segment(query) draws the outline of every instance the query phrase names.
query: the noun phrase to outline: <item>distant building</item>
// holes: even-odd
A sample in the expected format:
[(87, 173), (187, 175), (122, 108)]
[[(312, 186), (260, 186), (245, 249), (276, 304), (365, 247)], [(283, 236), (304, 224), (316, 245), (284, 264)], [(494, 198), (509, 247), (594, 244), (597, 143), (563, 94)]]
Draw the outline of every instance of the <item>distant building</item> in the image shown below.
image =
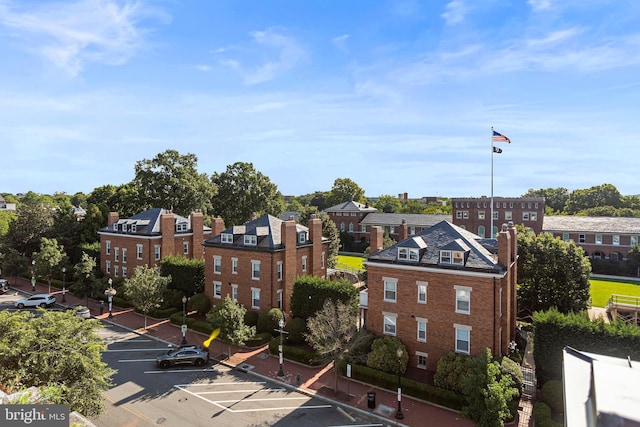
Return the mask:
[(377, 209), (364, 204), (353, 201), (348, 201), (325, 209), (325, 211), (329, 217), (336, 225), (340, 232), (344, 232), (351, 233), (355, 241), (365, 242), (368, 238), (368, 232), (361, 232), (359, 224), (362, 219), (368, 214), (377, 211)]
[[(451, 221), (451, 215), (431, 214), (411, 214), (389, 213), (374, 213), (367, 214), (360, 222), (359, 227), (359, 235), (361, 239), (364, 238), (366, 242), (370, 242), (370, 234), (372, 227), (376, 226), (381, 228), (383, 232), (388, 232), (390, 237), (397, 241), (420, 232), (442, 221)], [(401, 224), (406, 223), (408, 235), (401, 236)]]
[(0, 211), (7, 211), (14, 212), (18, 209), (16, 209), (16, 204), (14, 203), (7, 203), (2, 195), (0, 195)]

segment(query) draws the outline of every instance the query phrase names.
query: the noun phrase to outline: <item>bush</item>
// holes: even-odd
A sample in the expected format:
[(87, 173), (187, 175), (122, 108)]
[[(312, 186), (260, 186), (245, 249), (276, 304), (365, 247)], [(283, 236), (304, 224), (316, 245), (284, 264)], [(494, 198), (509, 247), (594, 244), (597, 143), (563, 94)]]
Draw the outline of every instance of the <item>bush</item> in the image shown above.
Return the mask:
[(463, 384), (462, 379), (472, 373), (472, 366), (471, 368), (472, 357), (467, 355), (459, 354), (454, 352), (450, 352), (438, 361), (436, 373), (434, 377), (434, 384), (439, 387), (461, 393), (463, 392)]
[(357, 289), (348, 281), (344, 280), (330, 280), (314, 276), (301, 276), (296, 279), (291, 297), (291, 309), (296, 317), (307, 319), (323, 309), (324, 302), (328, 299), (335, 302), (340, 301), (346, 304), (356, 306), (359, 293)]
[[(283, 357), (309, 366), (319, 366), (321, 363), (315, 352), (293, 346), (283, 345)], [(270, 354), (277, 355), (279, 354), (278, 348), (279, 344), (279, 338), (273, 338), (269, 344), (269, 348)]]
[(271, 341), (273, 337), (272, 335), (266, 332), (262, 332), (264, 333), (258, 333), (253, 337), (249, 339), (245, 342), (245, 346), (248, 347), (259, 347)]
[[(398, 338), (390, 336), (383, 336), (385, 337), (374, 339), (372, 346), (371, 351), (368, 355), (366, 363), (368, 367), (380, 370), (389, 373), (397, 375), (399, 369), (402, 374), (406, 371), (406, 367), (408, 362), (408, 356), (406, 348)], [(402, 349), (403, 351), (399, 367), (398, 359), (396, 353), (398, 348)]]
[(366, 361), (366, 359), (371, 350), (373, 343), (377, 337), (375, 333), (367, 329), (362, 328), (358, 333), (358, 336), (356, 336), (357, 344), (351, 348), (348, 356), (350, 361)]
[(163, 300), (161, 304), (161, 309), (172, 308), (178, 309), (182, 312), (182, 302), (183, 292), (173, 289), (167, 289), (163, 294)]
[(247, 310), (244, 315), (244, 324), (250, 327), (257, 327), (258, 317), (259, 319), (259, 313), (255, 311)]
[(188, 325), (192, 330), (203, 333), (209, 335), (210, 335), (214, 328), (213, 327), (209, 322), (203, 321), (197, 321), (194, 319), (190, 319), (193, 320), (192, 325)]
[(199, 316), (203, 316), (209, 312), (211, 308), (211, 303), (208, 297), (204, 294), (195, 294), (189, 299), (187, 303), (187, 307), (188, 311), (196, 311)]
[(533, 415), (534, 421), (536, 425), (546, 420), (551, 418), (551, 409), (546, 403), (542, 402), (535, 402), (533, 408)]
[(555, 411), (564, 411), (564, 403), (563, 386), (562, 381), (558, 380), (551, 380), (546, 382), (543, 386), (541, 390), (542, 401), (544, 402)]
[(256, 328), (258, 332), (263, 333), (268, 333), (274, 336), (278, 335), (275, 329), (279, 329), (279, 321), (283, 318), (283, 314), (281, 310), (277, 308), (273, 308), (259, 313)]
[(518, 396), (522, 395), (524, 384), (524, 380), (523, 376), (522, 371), (519, 365), (511, 359), (507, 357), (502, 357), (500, 364), (500, 370), (503, 375), (508, 375), (512, 378), (514, 385), (518, 390)]
[(300, 344), (305, 342), (305, 338), (304, 335), (307, 331), (306, 324), (302, 318), (294, 317), (286, 323), (285, 327), (285, 331), (289, 333), (287, 336), (287, 342), (294, 344)]
[(169, 307), (171, 308), (159, 309), (151, 309), (148, 315), (153, 318), (159, 319), (163, 319), (168, 318), (173, 314), (178, 312), (182, 314), (181, 310), (179, 310), (174, 307)]

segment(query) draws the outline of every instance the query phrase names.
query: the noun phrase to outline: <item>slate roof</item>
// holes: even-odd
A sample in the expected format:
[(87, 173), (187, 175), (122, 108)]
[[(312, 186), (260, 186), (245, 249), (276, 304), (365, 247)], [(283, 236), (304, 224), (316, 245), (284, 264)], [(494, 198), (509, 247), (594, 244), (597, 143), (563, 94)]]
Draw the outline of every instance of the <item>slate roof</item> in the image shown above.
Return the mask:
[[(223, 230), (220, 235), (214, 236), (204, 242), (204, 246), (216, 246), (233, 247), (254, 248), (266, 250), (274, 250), (283, 248), (281, 232), (281, 226), (284, 221), (271, 215), (266, 214), (241, 226), (233, 226)], [(244, 235), (257, 235), (257, 245), (244, 245)], [(221, 234), (233, 234), (233, 243), (222, 243), (221, 238)], [(307, 232), (307, 240), (309, 237), (309, 228), (300, 224), (296, 224), (296, 233)], [(300, 243), (297, 237), (296, 240), (297, 245), (312, 244), (308, 239), (305, 243)], [(328, 241), (329, 239), (323, 237), (322, 241)]]
[[(167, 209), (157, 208), (153, 208), (139, 213), (131, 217), (119, 219), (116, 223), (119, 227), (118, 231), (113, 230), (113, 225), (105, 226), (98, 231), (104, 233), (135, 235), (157, 236), (161, 235), (160, 224), (160, 219), (162, 214), (171, 213), (174, 217), (174, 224), (186, 223), (186, 229), (183, 231), (175, 231), (175, 234), (188, 233), (193, 233), (189, 219), (173, 213)], [(131, 224), (136, 226), (136, 231), (131, 233), (130, 229)], [(127, 231), (122, 231), (120, 227), (124, 224), (127, 225)], [(206, 232), (212, 228), (204, 226), (203, 229)]]
[(353, 201), (348, 201), (325, 209), (324, 211), (327, 212), (376, 212), (377, 209), (364, 204)]
[(640, 218), (614, 217), (596, 217), (574, 216), (545, 216), (543, 219), (543, 225), (542, 230), (545, 232), (580, 232), (603, 233), (628, 234), (640, 234)]
[[(497, 245), (497, 239), (484, 239), (447, 221), (442, 221), (390, 247), (370, 255), (367, 262), (412, 265), (426, 267), (461, 270), (459, 269), (487, 272), (504, 272), (505, 268), (497, 263), (497, 258), (492, 251)], [(445, 264), (440, 263), (440, 250), (458, 250), (465, 251), (466, 261), (465, 266)], [(398, 248), (404, 247), (415, 248), (417, 241), (421, 241), (421, 249), (418, 261), (398, 260)]]
[(444, 214), (412, 214), (390, 213), (369, 213), (359, 222), (361, 225), (380, 226), (397, 226), (401, 225), (403, 219), (405, 219), (408, 227), (430, 227), (442, 221), (447, 221), (452, 222), (452, 215)]

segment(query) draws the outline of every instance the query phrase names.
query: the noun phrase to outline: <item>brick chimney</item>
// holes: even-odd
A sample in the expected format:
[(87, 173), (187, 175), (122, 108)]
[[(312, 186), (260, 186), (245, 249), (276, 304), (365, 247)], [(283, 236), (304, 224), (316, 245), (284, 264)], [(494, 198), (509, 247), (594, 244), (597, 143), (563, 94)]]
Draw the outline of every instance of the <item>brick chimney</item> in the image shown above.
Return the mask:
[(115, 223), (119, 220), (119, 213), (117, 212), (109, 212), (108, 215), (108, 221), (107, 226), (109, 226)]
[(297, 276), (298, 261), (297, 252), (297, 243), (296, 222), (292, 220), (283, 221), (281, 225), (281, 242), (284, 246), (283, 257), (283, 309), (285, 313), (290, 312), (290, 299), (293, 292), (294, 283)]
[(310, 219), (308, 224), (309, 232), (309, 239), (312, 243), (312, 249), (311, 264), (309, 270), (312, 275), (317, 276), (325, 277), (327, 269), (322, 267), (322, 254), (323, 250), (322, 237), (322, 220), (318, 218), (313, 214)]
[(407, 224), (406, 219), (403, 218), (398, 232), (398, 240), (400, 241), (405, 240), (408, 236), (408, 228)]
[(372, 226), (370, 234), (370, 255), (383, 249), (383, 232), (381, 227), (377, 226)]
[(203, 244), (204, 240), (204, 217), (201, 211), (196, 211), (191, 214), (190, 220), (192, 232), (193, 240), (192, 244), (193, 250), (193, 259), (204, 259), (204, 248)]
[(498, 263), (507, 269), (509, 269), (512, 261), (512, 248), (511, 233), (509, 232), (507, 224), (502, 224), (501, 229), (497, 236), (498, 242)]
[(175, 219), (173, 214), (167, 211), (169, 213), (163, 213), (160, 218), (161, 240), (161, 259), (167, 256), (174, 255), (175, 251)]

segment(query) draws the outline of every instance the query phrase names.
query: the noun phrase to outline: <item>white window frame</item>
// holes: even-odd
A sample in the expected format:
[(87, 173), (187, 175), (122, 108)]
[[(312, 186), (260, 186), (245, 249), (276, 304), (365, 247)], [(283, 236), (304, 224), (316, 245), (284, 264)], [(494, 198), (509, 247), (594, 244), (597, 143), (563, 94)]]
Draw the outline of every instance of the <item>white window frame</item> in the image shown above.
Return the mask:
[(277, 281), (282, 281), (283, 277), (283, 263), (282, 261), (278, 261), (277, 264)]
[(350, 233), (354, 232), (354, 225), (353, 223), (349, 223), (348, 232)]
[(382, 312), (383, 318), (383, 335), (387, 335), (396, 336), (397, 330), (397, 314), (395, 313)]
[(307, 233), (305, 232), (300, 232), (298, 235), (298, 243), (304, 244), (307, 240), (306, 237)]
[(485, 211), (478, 211), (478, 219), (480, 220), (484, 220), (485, 218)]
[[(427, 325), (428, 321), (426, 318), (422, 318), (416, 317), (416, 340), (419, 342), (427, 342)], [(421, 337), (421, 332), (425, 336)]]
[(130, 227), (130, 232), (132, 233), (136, 233), (137, 231), (137, 225), (135, 224), (131, 224)]
[(529, 221), (529, 212), (524, 212), (522, 213), (523, 219), (523, 221)]
[(106, 260), (105, 265), (106, 274), (111, 274), (111, 262), (110, 260)]
[(457, 265), (464, 265), (464, 253), (459, 251), (452, 251), (452, 264)]
[(257, 244), (257, 236), (255, 235), (244, 235), (244, 244), (247, 245), (252, 246), (256, 246)]
[(449, 264), (453, 263), (452, 262), (452, 251), (446, 250), (441, 250), (440, 253), (440, 263)]
[(361, 232), (363, 233), (367, 232), (366, 225), (361, 225)]
[(122, 263), (126, 263), (127, 261), (127, 248), (122, 248)]
[(537, 221), (537, 213), (535, 212), (530, 212), (530, 220), (533, 221)]
[(427, 304), (427, 294), (428, 282), (418, 281), (417, 284), (417, 303), (420, 304)]
[(213, 256), (213, 273), (218, 275), (222, 274), (222, 258), (223, 257), (215, 255), (217, 256)]
[(597, 244), (601, 245), (602, 243), (602, 234), (596, 234), (595, 237), (595, 244)]
[(463, 219), (468, 219), (469, 217), (469, 212), (467, 211), (463, 211)]
[[(260, 292), (261, 292), (260, 288), (251, 287), (251, 299), (252, 309), (259, 309), (260, 307)], [(257, 300), (257, 305), (256, 303)]]
[[(426, 370), (427, 368), (428, 358), (428, 354), (424, 352), (416, 351), (416, 368)], [(425, 358), (424, 362), (426, 363), (422, 364), (420, 362), (421, 358)]]
[(260, 280), (260, 261), (258, 260), (251, 260), (252, 269), (251, 274), (252, 280)]
[(565, 242), (569, 242), (570, 240), (570, 233), (566, 232), (563, 232), (562, 235), (562, 240)]
[(154, 260), (160, 260), (161, 256), (161, 245), (155, 245), (154, 248)]
[(235, 258), (231, 258), (232, 264), (232, 274), (238, 274), (238, 258), (234, 257)]
[(231, 297), (233, 301), (237, 301), (238, 299), (238, 285), (236, 284), (231, 284)]
[(137, 250), (136, 257), (138, 260), (142, 260), (143, 256), (143, 252), (144, 248), (143, 249), (143, 244), (137, 244), (136, 247), (136, 252)]
[(122, 277), (125, 278), (127, 277), (127, 267), (123, 266), (122, 269)]
[(639, 245), (638, 244), (638, 236), (630, 236), (630, 245), (631, 247)]
[(486, 233), (486, 229), (484, 225), (479, 225), (478, 228), (478, 233), (477, 233), (480, 237), (484, 238)]
[(620, 244), (620, 235), (613, 235), (612, 238), (612, 245), (617, 246), (621, 245)]
[(221, 243), (230, 244), (228, 243), (233, 243), (233, 234), (227, 233), (222, 233), (221, 236)]
[(462, 219), (462, 211), (456, 211), (456, 219)]
[(282, 289), (278, 289), (277, 292), (277, 307), (281, 310), (283, 310), (283, 291)]
[(222, 297), (222, 282), (217, 281), (213, 281), (213, 297), (217, 299), (221, 299)]
[(301, 270), (302, 272), (306, 272), (307, 270), (307, 256), (302, 256), (301, 259)]
[(119, 277), (119, 267), (120, 266), (116, 265), (114, 267), (114, 277)]
[[(461, 286), (456, 285), (454, 288), (456, 297), (455, 302), (455, 312), (463, 314), (470, 314), (471, 298), (470, 299), (472, 289), (471, 287)], [(466, 309), (459, 307), (464, 303), (468, 304)]]
[(586, 243), (586, 234), (579, 234), (579, 243)]
[(183, 243), (183, 254), (187, 255), (188, 253), (189, 255), (189, 242), (185, 241)]
[[(454, 349), (456, 353), (466, 354), (470, 354), (470, 342), (472, 327), (466, 325), (454, 324), (455, 336), (454, 335), (455, 343)], [(459, 347), (459, 343), (463, 343), (461, 342), (466, 342), (466, 349)], [(465, 339), (461, 338), (467, 338)]]
[(119, 262), (120, 258), (120, 249), (119, 247), (115, 247), (114, 250), (114, 260), (115, 262)]
[(111, 241), (109, 240), (108, 239), (105, 243), (105, 251), (107, 255), (110, 255), (111, 253)]
[(505, 211), (504, 216), (505, 216), (505, 220), (512, 220), (513, 218), (512, 211)]
[(343, 232), (345, 231), (345, 225), (346, 224), (342, 223), (340, 225), (340, 231)]
[(384, 291), (383, 296), (383, 301), (397, 303), (397, 282), (398, 282), (396, 278), (389, 278), (383, 277), (383, 287)]

